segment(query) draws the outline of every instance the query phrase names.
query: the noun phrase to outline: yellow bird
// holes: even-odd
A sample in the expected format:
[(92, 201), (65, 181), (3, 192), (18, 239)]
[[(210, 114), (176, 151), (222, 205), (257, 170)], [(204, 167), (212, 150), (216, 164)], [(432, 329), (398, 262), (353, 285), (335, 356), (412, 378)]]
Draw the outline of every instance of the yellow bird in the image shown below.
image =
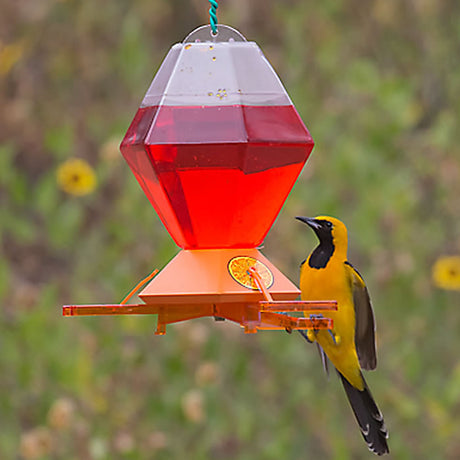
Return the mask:
[(348, 237), (345, 225), (338, 219), (326, 216), (321, 216), (314, 218), (296, 217), (313, 229), (319, 240), (319, 244), (302, 264), (300, 274), (301, 300), (337, 300), (338, 310), (327, 314), (334, 320), (333, 330), (310, 330), (302, 335), (310, 342), (316, 341), (323, 359), (323, 364), (327, 364), (326, 355), (335, 367), (341, 379), (349, 401), (364, 438), (370, 450), (378, 455), (389, 453), (387, 441), (388, 433), (382, 415), (373, 398), (360, 369), (371, 370), (376, 368), (375, 324), (373, 312), (367, 288), (361, 275), (347, 260)]

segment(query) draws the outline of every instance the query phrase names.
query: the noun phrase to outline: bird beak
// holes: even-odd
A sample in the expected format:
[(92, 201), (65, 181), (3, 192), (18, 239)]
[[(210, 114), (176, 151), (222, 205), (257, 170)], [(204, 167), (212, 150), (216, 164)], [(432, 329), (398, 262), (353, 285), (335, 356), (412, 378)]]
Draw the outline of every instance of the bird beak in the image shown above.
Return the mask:
[(308, 225), (314, 230), (318, 230), (321, 226), (321, 225), (316, 219), (307, 217), (297, 216), (296, 219)]

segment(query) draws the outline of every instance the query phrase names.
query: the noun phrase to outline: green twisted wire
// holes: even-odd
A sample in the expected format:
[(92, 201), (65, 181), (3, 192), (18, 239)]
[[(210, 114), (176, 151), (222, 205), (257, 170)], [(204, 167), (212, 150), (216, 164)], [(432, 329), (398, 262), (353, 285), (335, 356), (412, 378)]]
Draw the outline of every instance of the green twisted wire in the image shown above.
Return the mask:
[(217, 14), (218, 2), (215, 0), (209, 0), (211, 7), (209, 10), (210, 17), (210, 21), (211, 29), (213, 34), (217, 34)]

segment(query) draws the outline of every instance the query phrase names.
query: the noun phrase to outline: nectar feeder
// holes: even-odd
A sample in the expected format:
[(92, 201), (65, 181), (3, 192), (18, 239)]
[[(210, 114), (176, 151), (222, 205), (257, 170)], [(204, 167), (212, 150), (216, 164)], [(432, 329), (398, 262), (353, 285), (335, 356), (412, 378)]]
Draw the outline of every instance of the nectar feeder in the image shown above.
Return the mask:
[(164, 334), (166, 324), (204, 316), (233, 320), (242, 325), (246, 332), (255, 332), (259, 329), (285, 329), (332, 328), (332, 320), (316, 314), (306, 318), (281, 314), (292, 311), (319, 311), (336, 309), (336, 302), (309, 302), (295, 301), (301, 292), (256, 249), (263, 241), (312, 151), (314, 143), (278, 77), (256, 43), (247, 41), (237, 30), (219, 24), (217, 34), (213, 34), (210, 26), (203, 26), (192, 32), (184, 41), (172, 47), (151, 84), (120, 146), (123, 155), (145, 194), (173, 239), (182, 250), (138, 295), (145, 304), (64, 306), (64, 315), (158, 314), (157, 334)]

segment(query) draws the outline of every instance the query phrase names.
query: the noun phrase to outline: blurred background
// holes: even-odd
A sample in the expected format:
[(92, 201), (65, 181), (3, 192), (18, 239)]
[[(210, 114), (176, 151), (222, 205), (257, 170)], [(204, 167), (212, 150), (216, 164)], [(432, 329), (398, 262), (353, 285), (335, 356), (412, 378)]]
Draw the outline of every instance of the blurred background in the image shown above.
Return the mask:
[[(65, 319), (61, 315), (61, 304), (116, 303), (153, 268), (161, 268), (178, 252), (117, 149), (158, 67), (172, 44), (180, 41), (196, 27), (209, 21), (206, 0), (15, 0), (0, 0), (0, 418), (0, 458), (5, 459), (344, 459), (371, 459), (335, 375), (326, 380), (315, 349), (296, 335), (268, 331), (246, 336), (236, 325), (204, 319), (169, 327), (165, 337), (154, 337), (155, 318), (146, 316)], [(371, 292), (378, 324), (379, 369), (366, 377), (390, 429), (390, 448), (395, 459), (460, 458), (460, 166), (458, 121), (460, 114), (460, 2), (453, 0), (322, 0), (222, 0), (218, 12), (219, 21), (237, 28), (249, 39), (257, 42), (280, 76), (316, 142), (314, 152), (264, 244), (263, 253), (297, 284), (299, 264), (316, 244), (314, 234), (292, 218), (297, 215), (332, 214), (344, 220), (350, 231), (349, 259), (363, 273)]]

